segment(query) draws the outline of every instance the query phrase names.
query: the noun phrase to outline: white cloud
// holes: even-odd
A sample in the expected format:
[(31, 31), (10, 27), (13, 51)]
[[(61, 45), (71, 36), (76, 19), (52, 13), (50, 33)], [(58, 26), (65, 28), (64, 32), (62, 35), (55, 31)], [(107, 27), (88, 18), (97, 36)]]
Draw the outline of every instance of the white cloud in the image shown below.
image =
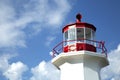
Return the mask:
[(9, 80), (22, 80), (23, 77), (22, 76), (24, 72), (28, 69), (26, 65), (19, 61), (11, 64), (9, 62), (10, 59), (16, 55), (4, 54), (0, 56), (0, 73), (1, 71), (3, 76), (4, 76)]
[[(1, 0), (0, 3), (0, 36), (0, 47), (15, 47), (19, 46), (24, 47), (26, 46), (26, 40), (25, 40), (27, 36), (31, 35), (35, 35), (39, 33), (42, 29), (43, 28), (47, 26), (48, 29), (55, 28), (55, 27), (59, 27), (62, 22), (63, 22), (65, 17), (69, 11), (70, 11), (71, 7), (68, 1), (69, 0), (62, 0), (56, 1), (58, 0), (52, 0), (52, 2), (48, 0), (31, 0), (25, 3), (26, 4), (19, 4), (19, 8), (21, 6), (19, 9), (12, 5), (16, 5), (14, 4), (8, 0)], [(29, 29), (30, 31), (30, 33), (26, 33), (25, 30), (25, 29)], [(29, 25), (32, 23), (34, 24), (34, 28)], [(16, 12), (19, 11), (20, 11), (20, 13)], [(37, 27), (36, 25), (37, 23)], [(39, 24), (39, 28), (38, 26)], [(31, 32), (32, 31), (34, 32)]]
[(8, 26), (6, 22), (6, 24), (0, 25), (0, 48), (13, 47), (20, 46), (25, 47), (25, 43), (24, 39), (25, 41), (25, 36), (24, 32), (20, 30), (15, 27), (14, 27), (8, 23), (9, 24)]
[(0, 0), (0, 10), (1, 8), (0, 15), (0, 24), (3, 23), (5, 23), (14, 19), (15, 13), (14, 9), (11, 5), (9, 1), (10, 0)]
[(120, 44), (119, 44), (117, 49), (111, 51), (108, 55), (109, 63), (110, 63), (109, 66), (105, 67), (106, 68), (102, 69), (101, 74), (102, 80), (119, 80), (120, 78), (120, 61), (119, 63), (120, 59)]
[(60, 72), (49, 62), (41, 61), (43, 62), (39, 62), (41, 63), (37, 66), (31, 69), (33, 76), (29, 79), (32, 80), (60, 80)]
[[(28, 67), (23, 63), (19, 61), (17, 62), (11, 63), (11, 64), (9, 63), (10, 59), (11, 59), (17, 55), (4, 54), (2, 55), (0, 55), (0, 72), (2, 72), (2, 74), (6, 79), (11, 80), (22, 80), (26, 78), (27, 77), (27, 80), (28, 78), (27, 76), (24, 76), (23, 75), (28, 69)], [(51, 62), (47, 62), (43, 61), (39, 63), (40, 64), (35, 67), (31, 68), (32, 77), (29, 78), (29, 79), (32, 80), (60, 80), (60, 73), (58, 69), (55, 69), (57, 68), (53, 66)], [(27, 74), (29, 74), (28, 72)]]
[(57, 25), (60, 25), (69, 11), (70, 11), (71, 7), (68, 1), (69, 0), (58, 0), (60, 1), (54, 0), (51, 1), (47, 0), (31, 0), (28, 5), (27, 3), (25, 6), (27, 11), (25, 12), (24, 16), (31, 17), (32, 17), (33, 21), (36, 21), (41, 23), (41, 21), (44, 27), (46, 24), (49, 25), (50, 28), (55, 26), (58, 27)]
[(48, 36), (46, 40), (46, 44), (45, 42), (46, 46), (50, 46), (50, 44), (51, 44), (53, 40), (55, 40), (56, 37), (54, 36)]
[[(8, 53), (11, 49), (12, 47), (14, 51), (17, 47), (26, 47), (26, 38), (29, 36), (37, 35), (44, 27), (50, 31), (49, 29), (54, 28), (60, 27), (60, 26), (64, 20), (66, 15), (67, 15), (71, 8), (70, 4), (69, 4), (68, 0), (52, 0), (52, 2), (48, 0), (27, 0), (29, 1), (23, 4), (19, 4), (19, 9), (17, 5), (15, 6), (17, 7), (13, 6), (17, 3), (14, 2), (17, 0), (0, 0), (0, 47), (4, 53), (6, 49)], [(4, 75), (7, 79), (12, 80), (22, 80), (22, 74), (27, 70), (27, 66), (21, 62), (20, 61), (16, 62), (12, 62), (10, 65), (9, 60), (15, 55), (11, 54), (3, 54), (5, 55), (0, 55), (0, 73), (1, 71), (3, 76)], [(38, 80), (44, 77), (45, 77), (46, 80), (51, 80), (56, 79), (54, 80), (59, 80), (58, 71), (55, 69), (54, 68), (52, 64), (48, 62), (41, 62), (39, 65), (34, 68), (32, 68), (33, 77), (31, 77), (31, 80)], [(52, 36), (46, 39), (51, 42), (45, 44), (49, 45), (53, 41), (55, 37)], [(32, 23), (35, 26), (31, 26)], [(29, 33), (26, 32), (27, 29)], [(20, 0), (18, 1), (22, 1), (22, 2), (24, 1)], [(45, 68), (42, 67), (45, 66)], [(36, 70), (41, 70), (39, 71)], [(12, 3), (13, 2), (15, 3)], [(36, 74), (37, 73), (39, 74)]]
[(19, 30), (21, 29), (16, 28), (15, 24), (14, 20), (15, 22), (15, 16), (16, 14), (14, 9), (11, 5), (8, 0), (2, 1), (4, 0), (0, 1), (0, 7), (1, 11), (0, 12), (0, 48), (9, 47), (24, 46), (25, 46), (24, 36), (25, 36), (23, 31)]
[[(0, 71), (4, 72), (9, 66), (8, 60), (14, 56), (12, 54), (12, 56), (8, 54), (2, 54), (4, 55), (0, 55)], [(4, 66), (3, 67), (3, 65), (4, 65)]]
[(17, 63), (12, 63), (9, 67), (3, 74), (7, 79), (12, 80), (22, 80), (22, 76), (23, 72), (25, 72), (27, 70), (27, 66), (25, 65), (21, 62), (15, 62)]

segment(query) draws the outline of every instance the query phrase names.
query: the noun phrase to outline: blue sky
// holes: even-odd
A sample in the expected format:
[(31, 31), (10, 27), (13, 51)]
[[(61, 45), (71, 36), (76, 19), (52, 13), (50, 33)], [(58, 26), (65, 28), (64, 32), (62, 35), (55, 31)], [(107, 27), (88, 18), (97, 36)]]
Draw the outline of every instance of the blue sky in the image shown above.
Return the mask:
[[(120, 60), (120, 36), (119, 38), (120, 30), (120, 23), (119, 25), (120, 17), (120, 9), (119, 11), (120, 4), (119, 6), (120, 2), (119, 0), (93, 0), (95, 1), (87, 0), (73, 0), (75, 1), (69, 0), (17, 0), (0, 0), (0, 79), (3, 80), (55, 80), (59, 80), (59, 71), (58, 71), (51, 65), (50, 61), (52, 58), (49, 54), (54, 46), (58, 43), (62, 41), (62, 34), (61, 30), (65, 25), (70, 23), (75, 22), (75, 17), (77, 13), (81, 13), (83, 17), (82, 16), (82, 21), (90, 23), (96, 26), (97, 30), (96, 35), (96, 40), (102, 40), (106, 42), (105, 44), (107, 49), (108, 49), (108, 58), (110, 62), (109, 66), (102, 70), (101, 74), (102, 76), (102, 80), (118, 80), (120, 75), (120, 68), (118, 67), (120, 64), (116, 61)], [(56, 76), (51, 76), (54, 75)]]

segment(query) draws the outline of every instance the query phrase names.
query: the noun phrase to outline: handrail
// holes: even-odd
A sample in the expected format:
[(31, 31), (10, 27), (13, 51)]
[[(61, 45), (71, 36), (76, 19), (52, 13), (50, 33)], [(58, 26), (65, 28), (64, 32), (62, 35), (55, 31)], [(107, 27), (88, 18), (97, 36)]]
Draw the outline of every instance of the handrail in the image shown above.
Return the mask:
[(70, 42), (78, 41), (76, 42), (80, 41), (81, 43), (81, 41), (86, 43), (87, 44), (87, 42), (91, 42), (89, 43), (88, 44), (95, 45), (96, 49), (100, 49), (102, 52), (101, 53), (106, 55), (107, 58), (107, 50), (104, 44), (106, 43), (102, 41), (98, 41), (86, 39), (79, 39), (77, 40), (73, 40), (63, 41), (58, 44), (54, 47), (52, 53), (53, 51), (53, 55), (51, 56), (55, 57), (55, 55), (57, 55), (61, 53), (62, 52), (64, 52), (63, 49), (65, 45), (65, 43)]

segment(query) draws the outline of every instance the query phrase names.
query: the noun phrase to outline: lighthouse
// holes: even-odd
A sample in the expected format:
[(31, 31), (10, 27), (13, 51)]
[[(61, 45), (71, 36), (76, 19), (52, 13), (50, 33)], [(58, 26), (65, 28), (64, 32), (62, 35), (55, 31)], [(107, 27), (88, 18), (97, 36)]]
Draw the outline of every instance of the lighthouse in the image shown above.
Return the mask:
[(63, 41), (56, 45), (53, 49), (53, 55), (52, 64), (59, 69), (61, 74), (60, 76), (60, 80), (101, 80), (100, 76), (100, 72), (101, 68), (102, 68), (108, 65), (109, 63), (107, 59), (107, 50), (104, 45), (105, 42), (103, 41), (96, 41), (95, 38), (96, 27), (93, 25), (85, 22), (81, 22), (81, 18), (82, 18), (81, 14), (77, 14), (76, 17), (76, 22), (71, 24), (69, 24), (63, 27), (62, 31), (63, 35)]

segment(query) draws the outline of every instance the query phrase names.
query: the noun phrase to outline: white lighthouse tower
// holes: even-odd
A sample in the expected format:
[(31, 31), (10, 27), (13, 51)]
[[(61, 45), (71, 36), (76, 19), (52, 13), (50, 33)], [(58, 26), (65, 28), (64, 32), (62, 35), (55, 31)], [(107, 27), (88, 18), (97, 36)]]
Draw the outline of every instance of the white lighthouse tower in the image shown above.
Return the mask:
[(88, 23), (82, 22), (81, 21), (81, 17), (83, 17), (79, 14), (77, 14), (76, 19), (77, 19), (75, 23), (67, 25), (62, 29), (63, 34), (64, 38), (64, 40), (56, 46), (53, 49), (53, 54), (54, 58), (52, 60), (53, 65), (54, 65), (60, 70), (61, 74), (61, 76), (60, 80), (101, 80), (100, 76), (100, 72), (101, 68), (102, 68), (108, 65), (109, 64), (107, 58), (107, 51), (104, 45), (104, 42), (100, 41), (96, 41), (95, 39), (95, 35), (96, 29), (94, 25)]

